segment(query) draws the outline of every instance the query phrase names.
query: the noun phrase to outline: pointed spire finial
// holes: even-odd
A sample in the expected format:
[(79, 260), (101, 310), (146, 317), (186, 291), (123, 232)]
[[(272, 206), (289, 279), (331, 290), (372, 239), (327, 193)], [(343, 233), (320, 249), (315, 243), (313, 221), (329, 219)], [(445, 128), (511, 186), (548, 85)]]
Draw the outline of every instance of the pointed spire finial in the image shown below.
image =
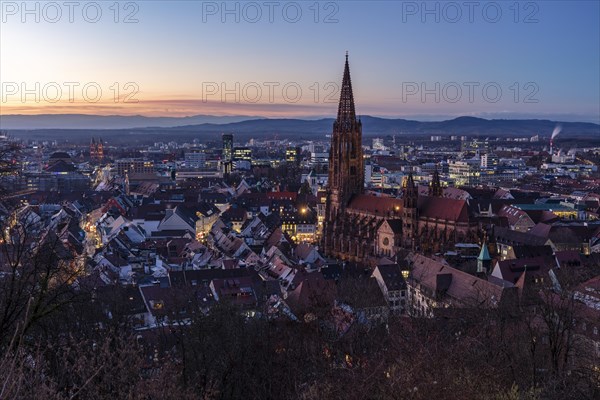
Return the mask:
[(348, 57), (348, 52), (346, 52), (346, 59), (341, 89), (340, 92), (340, 98), (338, 110), (337, 122), (346, 124), (353, 123), (356, 121), (355, 109), (349, 68)]

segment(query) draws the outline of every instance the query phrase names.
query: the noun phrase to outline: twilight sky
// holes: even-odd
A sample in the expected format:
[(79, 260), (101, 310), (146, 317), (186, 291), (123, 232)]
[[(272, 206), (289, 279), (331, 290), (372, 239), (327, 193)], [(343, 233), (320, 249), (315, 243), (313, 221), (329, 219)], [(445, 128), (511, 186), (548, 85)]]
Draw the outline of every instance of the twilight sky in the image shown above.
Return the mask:
[(63, 1), (26, 3), (1, 0), (0, 41), (1, 114), (71, 113), (170, 116), (203, 114), (281, 117), (305, 117), (334, 116), (345, 54), (348, 50), (358, 114), (404, 117), (426, 120), (466, 115), (500, 118), (544, 118), (600, 122), (600, 1), (593, 1), (482, 2), (339, 1), (335, 2), (295, 1), (219, 2), (183, 1), (92, 2), (82, 1), (66, 7)]

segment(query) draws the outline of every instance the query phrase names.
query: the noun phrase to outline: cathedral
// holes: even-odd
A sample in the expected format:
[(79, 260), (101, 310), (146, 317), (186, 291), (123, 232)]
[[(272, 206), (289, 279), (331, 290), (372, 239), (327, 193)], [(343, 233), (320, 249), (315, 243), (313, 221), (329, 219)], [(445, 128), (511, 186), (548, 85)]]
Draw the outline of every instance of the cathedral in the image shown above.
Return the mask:
[(410, 174), (404, 182), (401, 198), (364, 193), (364, 160), (362, 146), (362, 122), (356, 115), (347, 53), (346, 57), (337, 116), (333, 128), (329, 160), (328, 182), (322, 243), (324, 252), (329, 256), (367, 264), (382, 256), (393, 257), (401, 249), (415, 250), (424, 253), (442, 252), (449, 249), (456, 243), (477, 241), (478, 224), (470, 214), (467, 200), (444, 197), (444, 192), (437, 171), (433, 175), (430, 189), (422, 195)]
[(95, 161), (102, 161), (104, 157), (103, 142), (101, 138), (97, 141), (92, 137), (90, 145), (90, 158)]

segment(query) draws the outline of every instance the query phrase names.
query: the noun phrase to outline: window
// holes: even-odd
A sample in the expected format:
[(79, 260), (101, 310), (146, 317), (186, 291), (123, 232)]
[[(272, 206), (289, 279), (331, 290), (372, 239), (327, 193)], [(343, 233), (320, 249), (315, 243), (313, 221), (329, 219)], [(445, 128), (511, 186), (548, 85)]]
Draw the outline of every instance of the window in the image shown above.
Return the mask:
[(150, 301), (151, 305), (151, 307), (155, 310), (160, 310), (164, 307), (164, 303), (163, 302), (159, 300), (160, 301)]

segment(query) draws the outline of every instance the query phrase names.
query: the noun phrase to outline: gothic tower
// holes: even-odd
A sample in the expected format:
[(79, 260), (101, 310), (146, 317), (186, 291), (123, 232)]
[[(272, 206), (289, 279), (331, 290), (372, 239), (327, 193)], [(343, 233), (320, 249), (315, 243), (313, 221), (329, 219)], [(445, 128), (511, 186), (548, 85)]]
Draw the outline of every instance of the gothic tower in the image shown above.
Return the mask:
[(93, 161), (96, 157), (97, 151), (96, 143), (94, 137), (91, 138), (90, 149), (90, 157)]
[(329, 155), (329, 166), (328, 185), (326, 203), (326, 212), (324, 224), (324, 246), (327, 253), (333, 249), (331, 245), (333, 239), (335, 222), (337, 218), (344, 210), (353, 195), (362, 193), (364, 188), (364, 164), (362, 148), (362, 122), (356, 118), (355, 108), (349, 69), (348, 54), (346, 54), (346, 58), (338, 109), (337, 118), (333, 125), (332, 139)]
[(97, 142), (97, 157), (99, 161), (102, 161), (104, 156), (103, 145), (103, 141), (100, 137), (98, 144)]
[(404, 184), (403, 192), (402, 229), (404, 241), (404, 247), (408, 249), (414, 249), (416, 242), (417, 225), (418, 219), (417, 213), (418, 189), (414, 182), (412, 173), (410, 173)]
[(433, 173), (431, 185), (429, 189), (429, 195), (435, 197), (442, 197), (443, 194), (443, 190), (441, 186), (437, 165)]
[(90, 158), (95, 161), (102, 161), (104, 155), (103, 148), (103, 142), (100, 138), (97, 142), (94, 137), (92, 137), (90, 145)]

